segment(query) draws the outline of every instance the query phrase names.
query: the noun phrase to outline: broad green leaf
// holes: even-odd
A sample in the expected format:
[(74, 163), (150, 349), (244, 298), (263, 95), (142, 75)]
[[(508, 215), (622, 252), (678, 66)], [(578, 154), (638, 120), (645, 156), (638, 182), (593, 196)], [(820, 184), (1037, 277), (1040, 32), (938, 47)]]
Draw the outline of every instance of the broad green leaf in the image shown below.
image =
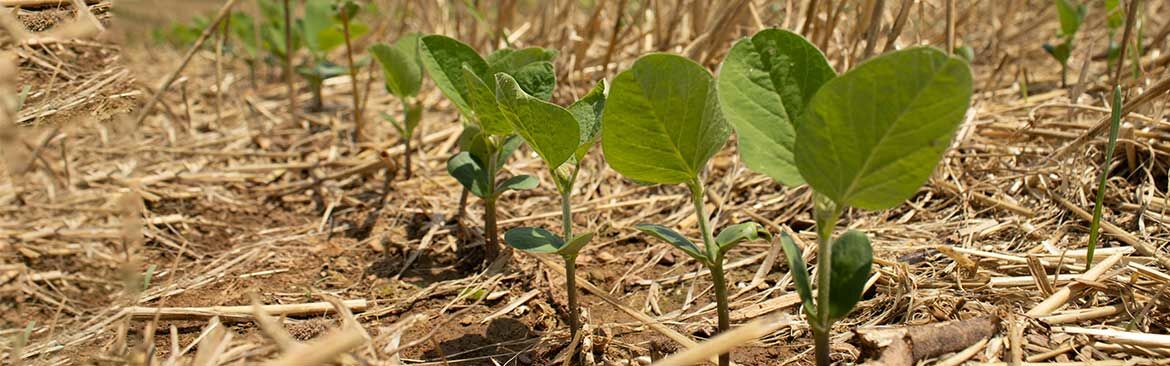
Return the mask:
[(752, 222), (746, 222), (725, 227), (715, 238), (716, 244), (718, 245), (721, 255), (725, 253), (740, 243), (746, 241), (753, 241), (762, 238), (768, 239), (772, 236), (768, 231), (759, 224)]
[(524, 91), (541, 100), (547, 101), (551, 99), (556, 84), (555, 71), (554, 65), (550, 62), (545, 61), (530, 64), (515, 70), (507, 73), (514, 77)]
[[(407, 47), (401, 47), (396, 44), (394, 47), (384, 44), (375, 44), (368, 49), (382, 67), (383, 74), (385, 79), (385, 86), (388, 92), (401, 98), (417, 95), (421, 85), (422, 75), (421, 65), (417, 57), (417, 53), (407, 53), (413, 48)], [(409, 36), (399, 40), (400, 44), (403, 40), (418, 39)]]
[(521, 88), (527, 93), (542, 100), (548, 101), (552, 97), (552, 92), (555, 87), (555, 71), (552, 62), (559, 55), (556, 50), (534, 47), (519, 50), (507, 48), (498, 50), (489, 55), (486, 60), (490, 75), (503, 72), (515, 77)]
[(595, 233), (589, 232), (582, 234), (576, 235), (567, 245), (559, 250), (558, 253), (567, 257), (575, 257), (583, 247), (588, 244), (593, 237)]
[(704, 264), (708, 264), (709, 260), (704, 250), (699, 248), (690, 240), (673, 230), (661, 225), (653, 224), (636, 224), (635, 228), (644, 233), (654, 236), (683, 251), (687, 254)]
[(474, 116), (474, 120), (487, 135), (505, 136), (513, 133), (512, 127), (501, 111), (495, 95), (495, 90), (491, 89), (468, 65), (464, 65), (463, 72), (463, 79), (466, 83), (467, 101)]
[(735, 128), (738, 139), (738, 150), (747, 166), (753, 170), (762, 173), (787, 186), (796, 186), (804, 183), (794, 161), (795, 125), (804, 113), (805, 107), (822, 85), (837, 75), (823, 54), (813, 45), (799, 35), (785, 30), (769, 29), (739, 41), (732, 47), (719, 70), (718, 93), (721, 106), (727, 121)]
[(603, 115), (602, 144), (606, 160), (614, 170), (633, 180), (663, 184), (676, 184), (694, 180), (705, 167), (707, 160), (723, 146), (731, 131), (720, 113), (711, 75), (703, 67), (691, 60), (677, 55), (657, 53), (641, 56), (631, 68), (618, 74), (613, 82)]
[(478, 197), (486, 198), (489, 193), (490, 185), (490, 178), (485, 172), (484, 166), (468, 152), (464, 151), (457, 154), (448, 160), (447, 165), (448, 173), (458, 181), (462, 185)]
[(578, 161), (583, 159), (595, 142), (600, 131), (602, 114), (605, 108), (606, 98), (605, 90), (606, 88), (606, 83), (603, 78), (591, 91), (568, 107), (569, 111), (577, 122), (580, 132), (579, 145), (574, 157)]
[(513, 190), (517, 191), (533, 189), (537, 187), (539, 183), (538, 179), (529, 175), (520, 175), (511, 177), (501, 182), (496, 186), (495, 193), (498, 196), (508, 191)]
[(540, 254), (545, 254), (556, 253), (560, 250), (565, 247), (563, 240), (556, 235), (542, 228), (533, 228), (523, 227), (508, 230), (504, 236), (504, 241), (509, 245), (515, 248), (529, 253)]
[(815, 318), (815, 306), (813, 299), (811, 288), (811, 282), (809, 278), (809, 272), (803, 258), (801, 250), (787, 233), (781, 233), (781, 244), (787, 258), (789, 266), (789, 271), (792, 277), (794, 284), (803, 304), (805, 312), (810, 319)]
[(497, 171), (499, 170), (513, 153), (517, 149), (524, 143), (524, 140), (518, 136), (513, 135), (505, 138), (497, 154), (499, 163), (497, 166)]
[(316, 54), (320, 54), (328, 51), (321, 36), (330, 37), (324, 34), (334, 26), (334, 21), (332, 4), (333, 0), (306, 0), (304, 4), (304, 9), (303, 30), (307, 47)]
[(867, 209), (883, 209), (895, 206), (913, 195), (927, 179), (943, 155), (968, 108), (972, 93), (972, 79), (970, 69), (964, 61), (929, 47), (915, 47), (886, 54), (862, 63), (852, 70), (826, 83), (814, 97), (802, 121), (797, 126), (796, 161), (802, 176), (812, 188), (838, 204)]
[(473, 119), (474, 115), (467, 101), (469, 94), (463, 68), (465, 64), (478, 75), (485, 75), (488, 68), (487, 64), (470, 46), (451, 38), (438, 35), (429, 35), (421, 38), (419, 47), (420, 57), (427, 73), (444, 95), (453, 102), (465, 117)]
[(504, 73), (497, 73), (496, 77), (496, 97), (503, 115), (515, 132), (525, 139), (529, 146), (541, 156), (550, 168), (558, 167), (572, 156), (578, 146), (579, 134), (577, 122), (569, 111), (559, 106), (533, 97), (524, 92), (512, 77)]
[(1066, 37), (1070, 37), (1074, 35), (1082, 24), (1087, 12), (1087, 6), (1084, 4), (1074, 4), (1072, 0), (1053, 0), (1057, 9), (1061, 28), (1062, 35)]
[(834, 320), (839, 319), (847, 315), (861, 297), (872, 266), (872, 250), (869, 240), (864, 233), (854, 230), (850, 230), (833, 241), (830, 282), (830, 302), (829, 306), (830, 318)]

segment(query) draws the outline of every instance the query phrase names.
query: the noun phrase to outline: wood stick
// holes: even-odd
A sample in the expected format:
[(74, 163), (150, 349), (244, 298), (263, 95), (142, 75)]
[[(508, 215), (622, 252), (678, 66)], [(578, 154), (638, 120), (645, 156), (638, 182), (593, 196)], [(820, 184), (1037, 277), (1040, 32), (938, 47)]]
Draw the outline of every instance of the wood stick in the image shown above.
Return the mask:
[[(158, 320), (205, 320), (217, 316), (223, 321), (253, 321), (256, 308), (251, 305), (243, 306), (184, 307), (161, 308), (136, 306), (125, 308), (126, 314), (133, 320), (155, 319), (156, 311), (159, 316)], [(272, 305), (263, 305), (263, 310), (268, 314), (279, 316), (299, 316), (318, 315), (335, 311), (333, 307), (329, 302), (314, 302), (312, 303)], [(368, 305), (365, 299), (345, 300), (344, 305), (353, 311), (363, 311), (367, 309)]]
[(1071, 334), (1079, 334), (1088, 335), (1103, 341), (1111, 343), (1129, 345), (1157, 348), (1170, 348), (1170, 335), (1155, 334), (1135, 332), (1130, 332), (1107, 329), (1100, 329), (1076, 327), (1054, 327), (1052, 331), (1057, 332), (1061, 331)]
[(1125, 306), (1121, 304), (1106, 306), (1087, 309), (1060, 314), (1041, 317), (1040, 320), (1051, 325), (1060, 324), (1081, 322), (1082, 321), (1097, 319), (1114, 315), (1125, 311)]
[(169, 74), (143, 107), (135, 119), (135, 125), (141, 125), (159, 101), (163, 93), (165, 93), (178, 77), (181, 72), (187, 67), (193, 57), (222, 21), (230, 12), (230, 11), (239, 0), (227, 0), (210, 23), (202, 32), (197, 40), (189, 49), (178, 67)]
[[(9, 7), (23, 7), (27, 8), (46, 7), (52, 7), (65, 5), (71, 3), (71, 0), (0, 0), (0, 6)], [(90, 4), (95, 4), (100, 2), (102, 0), (85, 0), (85, 3)]]
[[(1073, 286), (1077, 285), (1075, 282), (1062, 288), (1026, 313), (1027, 316), (1034, 317), (1040, 317), (1048, 315), (1052, 313), (1068, 302), (1073, 297)], [(1120, 261), (1126, 255), (1123, 253), (1117, 253), (1100, 262), (1091, 268), (1077, 279), (1085, 281), (1094, 281)]]

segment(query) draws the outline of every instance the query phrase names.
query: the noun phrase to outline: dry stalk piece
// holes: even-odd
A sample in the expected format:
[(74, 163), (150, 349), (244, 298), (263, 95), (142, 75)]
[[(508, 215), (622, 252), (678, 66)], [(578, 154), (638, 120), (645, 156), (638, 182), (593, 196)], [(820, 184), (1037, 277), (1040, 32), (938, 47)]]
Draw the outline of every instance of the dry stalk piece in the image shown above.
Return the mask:
[(877, 355), (868, 365), (914, 365), (918, 362), (952, 352), (961, 351), (970, 346), (993, 336), (1000, 330), (999, 317), (986, 315), (977, 318), (905, 327), (891, 327), (865, 328), (857, 330), (857, 338), (869, 354)]
[[(255, 309), (253, 305), (241, 306), (185, 307), (160, 308), (135, 306), (126, 308), (125, 312), (131, 319), (138, 320), (154, 319), (157, 312), (159, 320), (201, 320), (219, 317), (221, 321), (253, 321), (255, 314)], [(265, 305), (261, 307), (268, 314), (279, 316), (299, 316), (320, 315), (334, 311), (334, 307), (328, 302), (315, 302), (311, 303), (278, 305)], [(363, 311), (367, 309), (368, 305), (365, 299), (345, 300), (343, 304), (352, 311)]]

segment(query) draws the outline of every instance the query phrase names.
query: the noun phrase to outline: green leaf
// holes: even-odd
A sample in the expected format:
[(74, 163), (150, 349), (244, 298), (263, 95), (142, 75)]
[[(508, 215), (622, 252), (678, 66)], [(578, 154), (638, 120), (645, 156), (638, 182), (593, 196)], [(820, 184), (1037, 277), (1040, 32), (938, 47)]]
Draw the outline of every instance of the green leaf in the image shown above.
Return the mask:
[(545, 101), (551, 100), (552, 92), (555, 87), (555, 71), (552, 62), (559, 55), (556, 50), (534, 47), (517, 50), (508, 48), (497, 50), (487, 57), (488, 71), (491, 75), (502, 72), (514, 76), (520, 86), (526, 93)]
[(497, 167), (497, 171), (502, 168), (504, 164), (518, 147), (519, 148), (524, 142), (523, 138), (513, 135), (505, 138), (505, 139), (497, 153), (497, 158), (499, 163)]
[(1063, 65), (1067, 64), (1068, 60), (1071, 55), (1071, 46), (1067, 43), (1062, 43), (1055, 46), (1047, 43), (1041, 46), (1047, 53)]
[(483, 164), (472, 156), (469, 152), (463, 151), (453, 156), (447, 163), (447, 169), (449, 174), (472, 193), (481, 198), (487, 198), (489, 191), (490, 177), (485, 173)]
[(504, 241), (512, 247), (529, 253), (540, 254), (545, 254), (556, 253), (565, 247), (563, 240), (556, 235), (542, 228), (530, 228), (525, 227), (511, 229), (506, 232), (504, 236)]
[(591, 231), (586, 233), (577, 235), (564, 247), (557, 252), (563, 256), (570, 257), (576, 256), (583, 247), (590, 242), (594, 235)]
[(769, 29), (761, 31), (752, 37), (740, 40), (732, 47), (719, 70), (718, 83), (719, 100), (727, 120), (736, 130), (740, 153), (747, 166), (753, 170), (762, 173), (787, 186), (797, 186), (804, 183), (794, 161), (795, 125), (801, 118), (808, 103), (824, 83), (837, 76), (822, 52), (801, 36), (785, 30)]
[(503, 115), (511, 125), (513, 130), (523, 138), (533, 150), (538, 153), (550, 168), (556, 168), (570, 158), (578, 147), (579, 137), (578, 125), (573, 116), (568, 110), (556, 105), (533, 97), (524, 92), (512, 77), (504, 73), (497, 73), (496, 78), (496, 97)]
[(842, 318), (849, 313), (862, 296), (865, 284), (868, 280), (872, 265), (872, 250), (869, 240), (864, 233), (854, 230), (850, 230), (833, 241), (831, 263), (830, 288), (830, 301), (829, 305), (830, 319), (834, 320)]
[(508, 191), (513, 190), (517, 191), (533, 189), (537, 187), (539, 183), (538, 179), (529, 175), (518, 175), (501, 182), (496, 186), (495, 193), (498, 196)]
[(761, 238), (770, 239), (771, 235), (764, 227), (759, 224), (752, 222), (746, 222), (725, 227), (715, 238), (716, 244), (718, 245), (721, 255), (725, 253), (740, 243), (746, 241), (753, 241)]
[(1122, 6), (1120, 6), (1121, 0), (1104, 0), (1105, 7), (1107, 15), (1107, 27), (1112, 30), (1118, 29), (1124, 25), (1126, 15)]
[(467, 101), (474, 116), (474, 120), (486, 134), (497, 136), (509, 135), (513, 133), (512, 127), (501, 111), (495, 95), (495, 90), (491, 89), (466, 63), (463, 69), (463, 79), (466, 83)]
[(673, 230), (661, 225), (653, 224), (636, 224), (635, 228), (644, 233), (654, 236), (683, 251), (687, 254), (704, 264), (708, 264), (710, 261), (704, 250), (700, 249), (690, 240)]
[(382, 67), (386, 90), (392, 94), (402, 98), (416, 95), (420, 89), (422, 77), (421, 63), (418, 59), (417, 48), (404, 45), (412, 40), (417, 42), (417, 37), (409, 35), (399, 40), (394, 47), (384, 44), (376, 44), (370, 47), (369, 51)]
[(791, 274), (797, 291), (802, 301), (805, 312), (808, 318), (812, 319), (816, 318), (815, 312), (816, 308), (813, 299), (809, 272), (803, 258), (801, 250), (787, 233), (781, 233), (781, 244), (788, 261), (790, 274)]
[(603, 115), (602, 144), (606, 159), (612, 168), (629, 179), (660, 184), (676, 184), (694, 180), (705, 167), (707, 160), (723, 146), (731, 132), (720, 112), (714, 90), (712, 77), (703, 67), (693, 61), (677, 55), (658, 53), (641, 56), (631, 68), (618, 74), (613, 82)]
[(323, 37), (330, 37), (324, 33), (333, 28), (334, 22), (332, 0), (306, 0), (304, 4), (304, 9), (303, 30), (307, 47), (313, 52), (317, 54), (323, 53), (328, 51), (325, 42), (334, 42), (332, 41), (323, 41)]
[(969, 106), (972, 93), (971, 71), (965, 62), (933, 48), (916, 47), (885, 54), (863, 63), (845, 74), (826, 83), (814, 97), (804, 117), (797, 127), (796, 161), (802, 176), (813, 189), (840, 205), (848, 205), (866, 209), (882, 209), (892, 207), (911, 197), (927, 179), (943, 155)]
[(1087, 7), (1084, 3), (1075, 5), (1071, 0), (1053, 0), (1058, 12), (1062, 36), (1069, 37), (1075, 35), (1083, 21), (1087, 13)]
[(467, 101), (470, 93), (467, 88), (467, 83), (464, 79), (464, 64), (474, 71), (476, 75), (485, 75), (488, 68), (487, 64), (470, 46), (451, 38), (438, 35), (430, 35), (420, 38), (420, 58), (427, 73), (444, 95), (451, 100), (466, 118), (474, 118), (474, 114)]
[(569, 111), (577, 122), (580, 132), (579, 145), (574, 156), (577, 161), (581, 161), (596, 141), (601, 127), (601, 120), (603, 112), (605, 108), (606, 98), (605, 92), (606, 86), (606, 81), (602, 78), (591, 91), (568, 107)]
[(1103, 204), (1106, 187), (1109, 175), (1109, 168), (1111, 165), (1119, 134), (1122, 110), (1122, 98), (1120, 86), (1115, 85), (1112, 98), (1111, 107), (1110, 130), (1106, 149), (1105, 158), (1102, 163), (1096, 194), (1090, 227), (1089, 239), (1087, 247), (1086, 259), (1086, 263), (1093, 263), (1094, 252), (1098, 242), (1100, 230), (1100, 223), (1103, 211)]

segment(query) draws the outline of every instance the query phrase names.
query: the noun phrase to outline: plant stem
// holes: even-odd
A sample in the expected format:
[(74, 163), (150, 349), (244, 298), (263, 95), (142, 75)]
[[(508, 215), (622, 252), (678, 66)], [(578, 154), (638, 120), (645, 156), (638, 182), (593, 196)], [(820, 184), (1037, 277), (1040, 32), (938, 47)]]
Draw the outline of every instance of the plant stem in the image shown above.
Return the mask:
[(489, 139), (488, 144), (489, 148), (488, 151), (489, 157), (486, 171), (489, 177), (488, 191), (485, 198), (485, 214), (484, 218), (485, 224), (485, 251), (486, 255), (485, 262), (493, 261), (500, 254), (498, 238), (498, 232), (496, 218), (496, 204), (497, 194), (495, 191), (497, 180), (496, 174), (498, 163), (498, 149), (494, 143)]
[(343, 30), (343, 32), (346, 48), (347, 58), (351, 80), (355, 127), (354, 134), (354, 142), (361, 142), (363, 139), (363, 124), (362, 107), (360, 103), (360, 96), (357, 75), (357, 70), (354, 66), (353, 52), (349, 28), (350, 22), (350, 14), (348, 14), (346, 5), (340, 6)]
[(841, 212), (839, 207), (828, 198), (819, 194), (814, 197), (814, 214), (816, 225), (818, 249), (817, 256), (817, 283), (816, 318), (812, 323), (812, 328), (814, 335), (816, 360), (819, 366), (827, 366), (831, 364), (830, 353), (831, 353), (830, 336), (833, 321), (829, 310), (830, 298), (832, 243), (831, 239), (834, 228)]
[(297, 125), (297, 118), (296, 95), (295, 82), (293, 78), (292, 61), (292, 18), (289, 0), (283, 0), (284, 18), (284, 36), (285, 41), (284, 54), (284, 76), (287, 82), (289, 103), (290, 120), (293, 125)]
[[(723, 268), (723, 259), (718, 247), (714, 240), (711, 230), (711, 224), (704, 205), (704, 186), (699, 178), (687, 184), (691, 191), (693, 203), (707, 253), (711, 262), (707, 263), (713, 279), (717, 305), (718, 321), (718, 334), (728, 331), (730, 327), (728, 297)], [(730, 353), (719, 354), (719, 366), (728, 366), (730, 362)]]
[(412, 149), (411, 142), (413, 135), (413, 129), (410, 125), (410, 108), (412, 108), (405, 97), (399, 99), (402, 106), (403, 115), (402, 126), (406, 136), (402, 136), (404, 147), (404, 166), (405, 170), (404, 175), (404, 179), (408, 180), (412, 178), (411, 149)]
[[(575, 339), (580, 329), (579, 308), (577, 296), (577, 290), (575, 273), (576, 271), (576, 254), (569, 256), (565, 256), (566, 280), (566, 289), (568, 296), (570, 335), (570, 340)], [(572, 364), (578, 364), (578, 357), (576, 353), (572, 356)]]

